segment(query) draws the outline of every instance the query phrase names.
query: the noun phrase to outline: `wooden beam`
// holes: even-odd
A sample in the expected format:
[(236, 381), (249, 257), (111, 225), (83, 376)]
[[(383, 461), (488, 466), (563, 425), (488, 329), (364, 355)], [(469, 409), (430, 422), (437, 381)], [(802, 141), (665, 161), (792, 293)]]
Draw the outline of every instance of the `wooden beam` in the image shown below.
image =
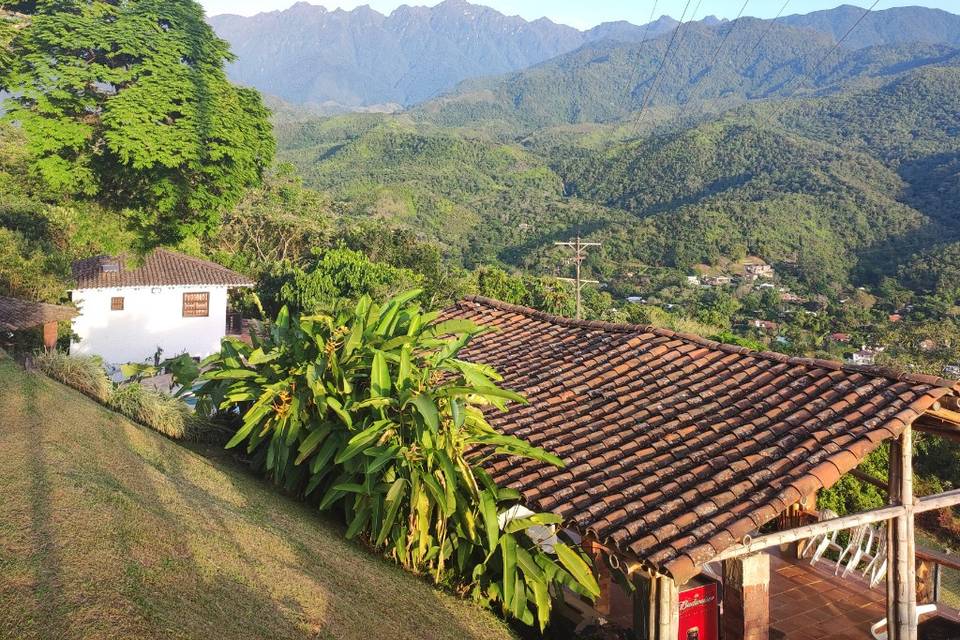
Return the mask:
[(892, 640), (917, 640), (916, 585), (916, 574), (912, 453), (912, 429), (909, 425), (897, 440), (890, 442), (889, 502), (903, 506), (904, 511), (888, 524), (887, 603), (888, 637)]
[[(897, 565), (896, 550), (896, 528), (894, 519), (886, 522), (887, 550), (887, 578), (885, 582), (886, 592), (886, 597), (885, 601), (888, 636), (889, 640), (897, 640), (899, 631), (894, 624), (898, 617), (896, 583), (893, 577)], [(899, 440), (892, 440), (889, 445), (888, 484), (888, 503), (892, 505), (899, 505), (900, 479), (900, 465)]]
[[(728, 548), (710, 560), (723, 560), (733, 558), (783, 544), (794, 542), (819, 535), (841, 530), (853, 528), (865, 524), (870, 524), (890, 520), (904, 513), (904, 508), (899, 505), (893, 505), (855, 514), (848, 515), (761, 536), (751, 539), (745, 538), (741, 544)], [(956, 501), (960, 505), (960, 495)]]
[(913, 426), (916, 431), (937, 435), (951, 440), (956, 442), (960, 442), (960, 426), (952, 424), (928, 415), (923, 415), (914, 422)]
[(679, 632), (679, 590), (675, 581), (671, 578), (664, 576), (659, 576), (656, 581), (657, 591), (657, 613), (656, 618), (657, 640), (674, 640), (678, 638)]
[(948, 409), (942, 406), (939, 408), (932, 408), (927, 410), (925, 414), (956, 425), (960, 425), (960, 412)]
[[(818, 522), (753, 538), (725, 550), (710, 560), (724, 560), (755, 552), (771, 547), (789, 543), (840, 530), (849, 529), (865, 524), (869, 524), (891, 520), (906, 513), (906, 506), (895, 504), (889, 506)], [(912, 508), (913, 514), (960, 505), (960, 488), (916, 500)]]
[(888, 483), (857, 469), (854, 469), (849, 472), (850, 475), (859, 480), (882, 490), (886, 493), (889, 490)]

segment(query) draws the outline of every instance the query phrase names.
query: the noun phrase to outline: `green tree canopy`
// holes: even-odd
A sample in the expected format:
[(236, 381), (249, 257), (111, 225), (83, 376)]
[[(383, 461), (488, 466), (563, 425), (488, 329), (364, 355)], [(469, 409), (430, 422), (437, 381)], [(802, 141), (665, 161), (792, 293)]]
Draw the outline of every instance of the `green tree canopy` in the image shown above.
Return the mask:
[(32, 158), (31, 170), (53, 197), (74, 196), (91, 198), (128, 212), (146, 245), (174, 243), (186, 237), (204, 235), (215, 226), (221, 214), (238, 201), (247, 187), (259, 183), (263, 171), (273, 159), (274, 146), (267, 112), (257, 92), (233, 86), (227, 79), (222, 66), (233, 58), (226, 42), (216, 37), (204, 20), (202, 8), (191, 0), (39, 0), (7, 3), (0, 6), (25, 21), (23, 28), (0, 31), (0, 45), (6, 33), (12, 37), (7, 53), (13, 65), (0, 81), (15, 96), (7, 101), (8, 117), (26, 133)]

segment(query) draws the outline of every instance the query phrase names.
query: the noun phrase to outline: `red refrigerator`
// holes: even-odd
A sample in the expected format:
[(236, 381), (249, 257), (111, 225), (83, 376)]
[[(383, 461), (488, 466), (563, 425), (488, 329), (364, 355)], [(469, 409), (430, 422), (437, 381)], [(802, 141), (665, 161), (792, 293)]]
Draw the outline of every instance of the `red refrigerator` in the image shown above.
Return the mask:
[(678, 640), (719, 640), (719, 618), (718, 585), (714, 583), (708, 583), (698, 586), (693, 586), (679, 593), (679, 633)]

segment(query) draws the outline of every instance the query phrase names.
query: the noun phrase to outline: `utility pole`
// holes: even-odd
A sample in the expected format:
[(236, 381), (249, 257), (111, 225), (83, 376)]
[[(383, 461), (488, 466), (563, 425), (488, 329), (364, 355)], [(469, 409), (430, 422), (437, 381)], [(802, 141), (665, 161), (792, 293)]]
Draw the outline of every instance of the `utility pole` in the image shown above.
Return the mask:
[(593, 280), (583, 280), (581, 277), (581, 266), (587, 255), (587, 247), (599, 247), (602, 243), (592, 242), (582, 242), (579, 234), (574, 240), (567, 242), (555, 242), (555, 246), (562, 246), (571, 248), (575, 251), (572, 260), (575, 266), (575, 278), (557, 278), (562, 281), (573, 283), (575, 287), (576, 305), (576, 319), (582, 319), (582, 302), (581, 293), (584, 284), (599, 284), (599, 281)]

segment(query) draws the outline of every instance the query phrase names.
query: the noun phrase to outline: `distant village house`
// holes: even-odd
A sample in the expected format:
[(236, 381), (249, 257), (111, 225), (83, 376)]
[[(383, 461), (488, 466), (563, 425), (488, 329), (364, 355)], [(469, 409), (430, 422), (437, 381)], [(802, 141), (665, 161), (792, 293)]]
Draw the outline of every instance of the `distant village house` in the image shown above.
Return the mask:
[(746, 279), (755, 280), (761, 278), (773, 278), (775, 274), (773, 267), (768, 264), (748, 264), (744, 266), (745, 272)]

